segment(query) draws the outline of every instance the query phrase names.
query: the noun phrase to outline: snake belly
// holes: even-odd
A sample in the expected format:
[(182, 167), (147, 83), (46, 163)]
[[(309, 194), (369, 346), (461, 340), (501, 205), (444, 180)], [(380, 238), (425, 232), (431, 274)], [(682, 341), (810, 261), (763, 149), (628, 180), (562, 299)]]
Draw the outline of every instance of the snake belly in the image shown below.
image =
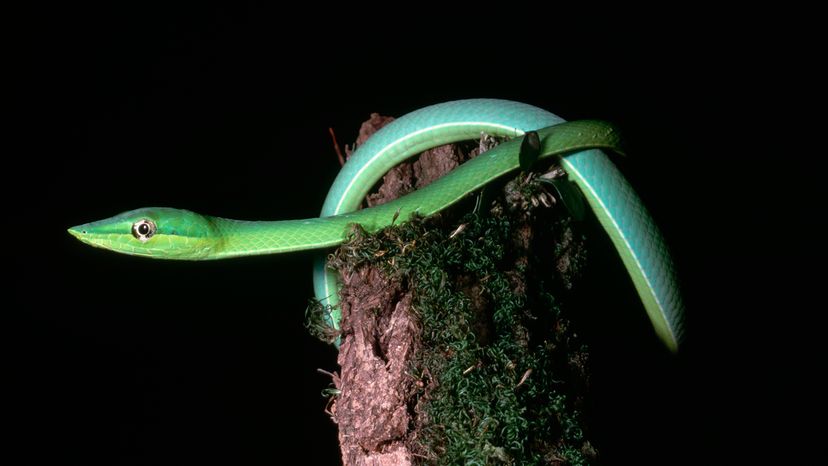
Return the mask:
[[(380, 130), (354, 152), (333, 183), (322, 208), (321, 217), (342, 216), (358, 209), (371, 188), (393, 167), (408, 158), (431, 148), (454, 142), (478, 138), (483, 133), (499, 137), (517, 137), (528, 131), (559, 125), (565, 120), (543, 109), (517, 102), (494, 99), (468, 99), (438, 104), (414, 111), (394, 121)], [(578, 186), (620, 256), (658, 336), (674, 352), (682, 338), (684, 311), (671, 257), (659, 230), (634, 190), (606, 155), (597, 148), (568, 154), (560, 162), (571, 180)], [(338, 329), (341, 316), (339, 308), (339, 286), (336, 274), (326, 267), (324, 257), (315, 262), (313, 277), (315, 294), (320, 303), (329, 307), (331, 324)]]

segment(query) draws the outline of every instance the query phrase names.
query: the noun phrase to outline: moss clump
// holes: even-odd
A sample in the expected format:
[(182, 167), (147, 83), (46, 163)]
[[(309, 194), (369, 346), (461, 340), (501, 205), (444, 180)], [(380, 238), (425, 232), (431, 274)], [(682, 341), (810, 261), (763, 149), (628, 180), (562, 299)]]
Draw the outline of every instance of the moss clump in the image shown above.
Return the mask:
[(347, 273), (361, 267), (376, 267), (414, 292), (412, 308), (422, 326), (422, 350), (410, 364), (410, 376), (416, 380), (408, 402), (414, 421), (408, 447), (423, 464), (448, 465), (464, 464), (587, 465), (598, 455), (587, 439), (583, 413), (583, 396), (588, 384), (587, 349), (577, 341), (569, 321), (562, 315), (562, 304), (584, 259), (583, 243), (561, 208), (549, 208), (550, 202), (535, 202), (538, 187), (529, 178), (505, 188), (506, 195), (495, 202), (490, 215), (468, 214), (456, 222), (445, 217), (415, 219), (370, 235), (355, 227), (353, 237), (336, 252), (331, 265)]
[(328, 344), (334, 344), (338, 339), (340, 332), (331, 326), (332, 310), (330, 305), (323, 305), (318, 299), (311, 298), (305, 311), (304, 325), (310, 335)]

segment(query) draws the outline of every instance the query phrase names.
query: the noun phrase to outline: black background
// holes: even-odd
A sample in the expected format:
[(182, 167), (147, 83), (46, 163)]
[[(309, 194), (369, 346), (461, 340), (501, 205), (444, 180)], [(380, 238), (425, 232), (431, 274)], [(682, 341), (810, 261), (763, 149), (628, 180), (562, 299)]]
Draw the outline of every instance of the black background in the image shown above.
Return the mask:
[(24, 76), (28, 149), (13, 156), (20, 167), (8, 171), (23, 185), (5, 196), (19, 230), (11, 260), (14, 325), (8, 326), (14, 390), (14, 441), (33, 463), (146, 464), (220, 462), (232, 464), (277, 464), (298, 453), (307, 464), (337, 464), (336, 428), (323, 412), (325, 379), (315, 368), (335, 371), (335, 351), (310, 338), (302, 327), (305, 303), (312, 294), (309, 253), (203, 263), (154, 262), (111, 254), (83, 246), (64, 232), (67, 227), (142, 206), (173, 206), (233, 218), (278, 219), (316, 216), (338, 166), (327, 131), (333, 126), (341, 143), (349, 143), (371, 111), (396, 116), (426, 105), (459, 98), (494, 97), (528, 102), (570, 119), (599, 118), (617, 122), (627, 137), (628, 157), (617, 161), (647, 204), (675, 252), (688, 303), (688, 338), (678, 357), (671, 357), (655, 342), (621, 268), (600, 240), (585, 294), (597, 295), (596, 312), (581, 318), (594, 351), (593, 439), (607, 464), (719, 464), (734, 460), (791, 458), (810, 450), (802, 427), (791, 416), (815, 407), (796, 404), (814, 390), (806, 356), (816, 345), (793, 324), (817, 315), (814, 306), (790, 291), (804, 283), (787, 272), (822, 258), (810, 246), (820, 227), (808, 206), (790, 199), (818, 197), (822, 188), (807, 184), (795, 193), (784, 180), (804, 176), (804, 163), (769, 152), (763, 138), (777, 130), (770, 108), (790, 97), (773, 92), (777, 57), (795, 60), (773, 36), (754, 37), (711, 15), (657, 12), (658, 20), (631, 24), (611, 15), (474, 12), (455, 16), (391, 13), (380, 22), (320, 5), (293, 12), (244, 7), (76, 9), (38, 13), (25, 41), (32, 46)]

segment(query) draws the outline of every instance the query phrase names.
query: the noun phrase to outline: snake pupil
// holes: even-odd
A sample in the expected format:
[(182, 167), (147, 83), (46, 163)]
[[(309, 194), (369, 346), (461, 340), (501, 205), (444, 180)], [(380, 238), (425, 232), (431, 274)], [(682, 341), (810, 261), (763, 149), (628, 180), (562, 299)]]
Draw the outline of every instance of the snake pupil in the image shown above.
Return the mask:
[(145, 223), (139, 226), (138, 230), (141, 235), (147, 235), (149, 232), (149, 226)]

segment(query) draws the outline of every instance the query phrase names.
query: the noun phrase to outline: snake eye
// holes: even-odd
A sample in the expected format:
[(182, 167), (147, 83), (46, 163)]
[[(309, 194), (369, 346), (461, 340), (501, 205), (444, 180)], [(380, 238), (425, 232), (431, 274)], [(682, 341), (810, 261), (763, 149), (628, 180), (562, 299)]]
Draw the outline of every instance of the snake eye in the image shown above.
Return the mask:
[(156, 231), (156, 227), (155, 223), (150, 220), (145, 219), (137, 222), (133, 224), (132, 229), (132, 234), (134, 237), (142, 242), (146, 242), (148, 240), (154, 235)]

